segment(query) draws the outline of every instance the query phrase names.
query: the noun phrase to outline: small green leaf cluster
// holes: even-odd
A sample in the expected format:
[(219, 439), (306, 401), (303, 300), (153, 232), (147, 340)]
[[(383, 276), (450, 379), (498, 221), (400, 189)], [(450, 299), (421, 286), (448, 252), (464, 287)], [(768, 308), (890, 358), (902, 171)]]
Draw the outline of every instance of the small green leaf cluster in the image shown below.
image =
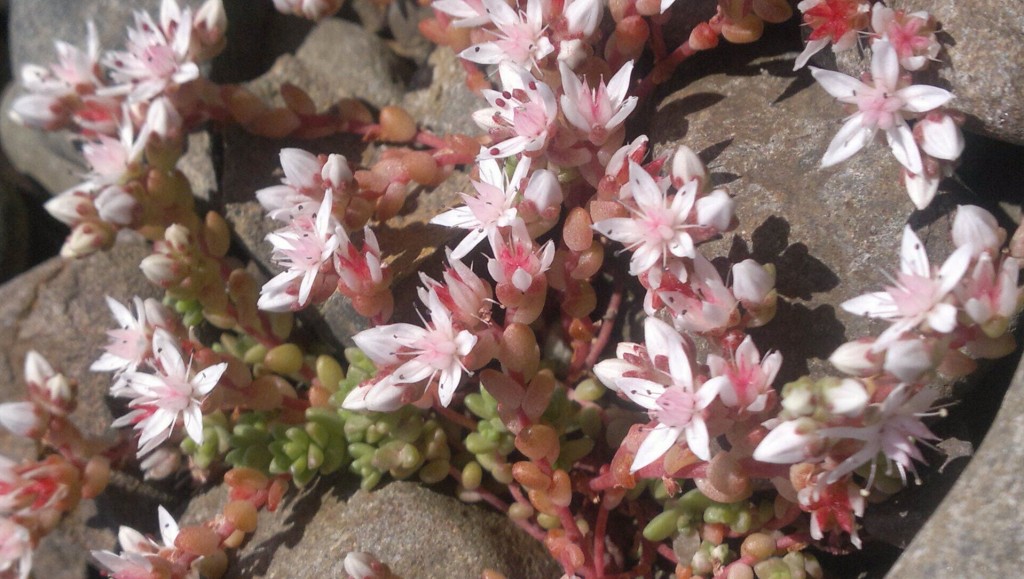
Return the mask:
[(771, 501), (754, 502), (745, 500), (733, 503), (719, 503), (711, 500), (697, 489), (692, 489), (676, 499), (665, 499), (664, 487), (658, 483), (654, 491), (655, 498), (664, 499), (664, 511), (650, 521), (643, 531), (644, 537), (652, 541), (659, 541), (672, 537), (681, 532), (692, 532), (699, 523), (723, 524), (727, 526), (732, 533), (743, 535), (760, 528), (774, 516), (774, 508)]

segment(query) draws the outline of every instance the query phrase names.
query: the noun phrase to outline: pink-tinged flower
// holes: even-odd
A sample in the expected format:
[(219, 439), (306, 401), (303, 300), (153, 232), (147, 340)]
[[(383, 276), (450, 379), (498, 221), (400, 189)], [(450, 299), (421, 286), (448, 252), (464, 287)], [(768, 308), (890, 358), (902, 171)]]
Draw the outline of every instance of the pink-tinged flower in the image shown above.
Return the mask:
[(732, 293), (736, 299), (745, 305), (757, 306), (767, 301), (775, 288), (775, 276), (774, 269), (768, 269), (752, 259), (746, 259), (732, 266)]
[(365, 552), (351, 552), (345, 555), (343, 566), (349, 579), (391, 579), (394, 577), (385, 565), (373, 556)]
[(421, 272), (420, 276), (423, 286), (419, 290), (420, 299), (425, 303), (429, 301), (429, 292), (433, 292), (444, 306), (451, 312), (455, 320), (464, 327), (471, 330), (486, 326), (490, 323), (491, 312), (493, 303), (493, 292), (490, 284), (475, 274), (470, 267), (454, 257), (450, 250), (447, 255), (450, 266), (442, 274), (443, 283), (434, 280)]
[(694, 258), (695, 254), (694, 241), (689, 233), (698, 226), (689, 221), (696, 197), (696, 182), (692, 181), (669, 199), (665, 191), (637, 162), (629, 161), (629, 189), (633, 202), (624, 205), (633, 213), (631, 217), (613, 218), (600, 221), (594, 224), (594, 229), (607, 237), (624, 244), (633, 254), (630, 264), (630, 275), (638, 275), (659, 264), (663, 266), (670, 256)]
[(88, 32), (87, 49), (83, 50), (62, 41), (55, 41), (59, 61), (48, 68), (32, 64), (23, 65), (21, 72), (22, 85), (30, 93), (16, 98), (12, 105), (10, 115), (12, 119), (21, 124), (43, 130), (55, 130), (66, 125), (82, 105), (82, 99), (90, 99), (96, 88), (103, 85), (99, 75), (98, 59), (99, 55), (99, 41), (94, 24), (90, 21), (87, 25)]
[(95, 550), (90, 553), (114, 579), (144, 579), (170, 573), (170, 565), (168, 560), (160, 556), (161, 551), (175, 550), (174, 542), (179, 531), (178, 525), (164, 507), (160, 506), (158, 511), (162, 545), (127, 526), (120, 526), (117, 538), (122, 551), (119, 555), (107, 550)]
[[(430, 322), (423, 328), (407, 323), (390, 324), (365, 330), (353, 336), (353, 341), (381, 370), (381, 375), (386, 375), (390, 382), (384, 386), (393, 388), (405, 384), (428, 383), (439, 376), (438, 392), (441, 405), (449, 405), (462, 377), (463, 372), (467, 372), (461, 360), (468, 355), (477, 341), (477, 337), (466, 330), (458, 330), (452, 322), (451, 314), (442, 304), (436, 294), (428, 292), (426, 304), (430, 315)], [(343, 404), (344, 408), (386, 411), (392, 410), (397, 406), (386, 408), (368, 399), (364, 386), (352, 391)], [(385, 397), (387, 406), (400, 403), (399, 396), (392, 398)]]
[(782, 364), (782, 355), (778, 352), (771, 352), (762, 359), (752, 339), (748, 335), (729, 359), (715, 354), (708, 354), (707, 361), (712, 377), (705, 383), (703, 388), (713, 387), (719, 389), (718, 398), (727, 406), (749, 412), (761, 412), (766, 408), (769, 395), (773, 390), (771, 386)]
[(348, 235), (340, 228), (335, 231), (340, 243), (334, 255), (334, 263), (335, 271), (339, 277), (338, 284), (338, 289), (350, 297), (360, 294), (368, 294), (385, 287), (390, 279), (387, 266), (383, 264), (379, 244), (373, 231), (367, 225), (364, 229), (363, 247), (359, 250), (351, 241)]
[(979, 207), (971, 205), (958, 206), (951, 229), (953, 242), (957, 247), (970, 246), (972, 250), (972, 255), (976, 257), (982, 253), (997, 254), (1005, 241), (1006, 233), (999, 226), (994, 216), (987, 211)]
[(131, 389), (133, 398), (129, 404), (135, 410), (115, 420), (112, 426), (117, 427), (134, 424), (134, 429), (140, 432), (138, 457), (145, 456), (170, 437), (179, 417), (183, 419), (186, 432), (195, 442), (201, 444), (203, 439), (201, 403), (214, 388), (227, 368), (227, 363), (216, 364), (192, 375), (191, 364), (186, 366), (176, 339), (166, 331), (158, 328), (154, 333), (152, 347), (156, 361), (155, 373), (129, 372), (125, 375), (127, 386)]
[(844, 532), (849, 534), (851, 543), (859, 549), (862, 545), (857, 530), (856, 517), (862, 517), (865, 506), (865, 500), (860, 488), (848, 481), (842, 481), (820, 487), (812, 483), (799, 491), (798, 498), (801, 509), (810, 514), (810, 534), (816, 540), (822, 540), (827, 532)]
[(670, 172), (672, 183), (677, 189), (681, 188), (690, 181), (695, 180), (698, 182), (698, 190), (702, 189), (708, 178), (707, 168), (694, 151), (690, 148), (684, 145), (680, 145), (673, 154), (670, 166)]
[(33, 549), (33, 544), (30, 532), (24, 527), (5, 517), (0, 517), (0, 575), (7, 577), (17, 577), (21, 579), (28, 579), (32, 567)]
[(870, 3), (865, 0), (802, 0), (797, 7), (803, 14), (803, 22), (812, 29), (805, 48), (795, 61), (794, 71), (802, 68), (812, 56), (831, 43), (835, 52), (852, 49), (857, 43), (857, 33), (867, 26)]
[(86, 220), (98, 218), (95, 205), (92, 198), (91, 185), (87, 184), (80, 184), (72, 188), (60, 193), (44, 203), (44, 207), (51, 216), (65, 224), (72, 227)]
[(931, 267), (922, 243), (910, 227), (906, 226), (902, 240), (900, 272), (896, 275), (895, 285), (886, 287), (885, 291), (869, 293), (843, 302), (840, 307), (851, 313), (892, 321), (892, 325), (879, 336), (875, 343), (874, 351), (882, 351), (903, 334), (927, 323), (927, 327), (936, 332), (949, 334), (956, 326), (957, 308), (947, 301), (947, 297), (964, 275), (971, 261), (971, 248), (967, 246), (958, 248), (937, 272)]
[(153, 312), (158, 317), (165, 317), (158, 311), (164, 307), (153, 299), (144, 301), (138, 297), (133, 297), (134, 315), (129, 308), (107, 295), (106, 302), (119, 326), (118, 328), (107, 332), (108, 340), (104, 353), (89, 367), (92, 372), (114, 372), (117, 378), (111, 389), (111, 395), (122, 396), (128, 393), (124, 378), (125, 372), (134, 372), (146, 360), (150, 357), (150, 348), (152, 335), (155, 325), (148, 320), (148, 313)]
[(287, 269), (262, 286), (258, 308), (268, 311), (290, 311), (300, 309), (309, 303), (322, 301), (331, 295), (336, 287), (337, 277), (334, 267), (334, 254), (340, 243), (339, 226), (332, 216), (333, 196), (328, 190), (314, 215), (297, 215), (289, 227), (267, 235), (267, 240), (274, 245), (272, 260)]
[(915, 394), (909, 385), (901, 384), (890, 393), (882, 403), (871, 405), (866, 413), (864, 426), (839, 426), (822, 429), (819, 433), (822, 437), (833, 439), (849, 439), (863, 442), (861, 448), (841, 462), (824, 477), (822, 482), (826, 485), (833, 484), (870, 461), (872, 468), (867, 487), (871, 487), (876, 466), (875, 462), (879, 453), (883, 453), (888, 464), (895, 465), (905, 483), (908, 470), (916, 476), (914, 461), (926, 462), (916, 445), (917, 441), (938, 439), (921, 421), (936, 399), (938, 394), (925, 387)]
[(331, 16), (339, 11), (343, 4), (343, 0), (274, 0), (275, 8), (282, 13), (303, 17), (310, 20), (315, 21)]
[(873, 86), (838, 72), (811, 67), (812, 73), (823, 89), (843, 103), (856, 106), (858, 111), (847, 120), (829, 146), (822, 160), (822, 166), (827, 167), (847, 159), (867, 145), (879, 130), (884, 131), (889, 146), (897, 160), (912, 173), (920, 174), (923, 170), (920, 152), (906, 120), (906, 114), (924, 113), (945, 105), (953, 96), (949, 91), (929, 85), (901, 86), (899, 65), (896, 53), (891, 44), (883, 39), (873, 43), (871, 70)]
[(73, 410), (76, 404), (77, 382), (71, 380), (63, 374), (54, 370), (47, 360), (35, 350), (26, 353), (24, 373), (28, 392), (28, 399), (49, 413), (60, 416), (65, 416)]
[(519, 160), (512, 176), (508, 179), (503, 165), (499, 165), (498, 160), (485, 158), (478, 162), (480, 181), (470, 181), (476, 191), (476, 196), (460, 193), (466, 205), (443, 212), (429, 221), (433, 224), (470, 230), (466, 236), (451, 253), (455, 259), (460, 259), (466, 255), (482, 241), (497, 232), (498, 228), (510, 226), (517, 219), (516, 201), (531, 164), (530, 159), (525, 157)]
[(79, 470), (60, 455), (51, 455), (39, 461), (27, 460), (19, 464), (0, 454), (0, 518), (21, 518), (27, 521), (34, 520), (45, 531), (57, 522), (62, 514), (75, 505), (71, 488), (80, 485)]
[(646, 354), (651, 369), (647, 372), (637, 372), (641, 367), (628, 360), (600, 362), (595, 368), (595, 374), (609, 387), (647, 410), (655, 426), (648, 430), (631, 466), (632, 473), (652, 463), (683, 438), (688, 447), (701, 460), (710, 460), (709, 435), (703, 413), (719, 392), (714, 384), (698, 388), (694, 381), (692, 362), (693, 344), (667, 324), (650, 316), (645, 322), (645, 343), (643, 351), (635, 344), (624, 353), (633, 355)]
[(1011, 320), (1024, 301), (1024, 289), (1017, 285), (1020, 269), (1019, 261), (1011, 257), (1003, 257), (999, 262), (998, 270), (990, 253), (982, 253), (978, 257), (973, 269), (964, 279), (964, 283), (956, 290), (956, 294), (965, 312), (974, 323), (978, 324), (988, 337), (997, 338), (1005, 333)]
[(731, 291), (726, 287), (714, 266), (700, 254), (696, 253), (693, 260), (693, 273), (688, 279), (690, 286), (689, 291), (656, 291), (661, 301), (665, 303), (672, 314), (675, 326), (680, 330), (701, 333), (719, 333), (736, 324), (740, 320), (736, 300)]
[(518, 221), (505, 231), (498, 232), (489, 239), (494, 257), (487, 262), (488, 271), (498, 284), (510, 284), (521, 292), (527, 292), (538, 278), (543, 279), (543, 275), (550, 267), (553, 260), (555, 251), (553, 242), (549, 241), (543, 247), (539, 247), (529, 235), (522, 221)]
[(503, 0), (482, 0), (485, 10), (496, 29), (494, 40), (471, 46), (458, 54), (463, 59), (480, 64), (497, 64), (503, 62), (510, 62), (522, 67), (535, 67), (539, 61), (555, 50), (545, 33), (544, 16), (545, 1), (541, 0), (526, 0), (526, 12), (517, 12)]
[(482, 0), (434, 0), (431, 5), (434, 9), (453, 17), (451, 25), (458, 28), (465, 27), (477, 27), (489, 23), (491, 19), (487, 12)]
[(520, 154), (535, 156), (543, 152), (555, 130), (558, 111), (557, 99), (549, 86), (533, 77), (527, 70), (506, 61), (498, 66), (503, 91), (485, 90), (481, 93), (492, 107), (476, 111), (473, 115), (474, 121), (490, 134), (495, 143), (481, 151), (477, 158), (502, 158)]
[(316, 211), (326, 191), (331, 190), (337, 200), (353, 178), (346, 157), (336, 154), (317, 156), (298, 148), (283, 148), (280, 153), (280, 160), (284, 175), (280, 185), (275, 185), (261, 189), (256, 192), (256, 197), (271, 218), (289, 223), (299, 214), (309, 215)]
[(112, 51), (104, 57), (103, 62), (110, 70), (111, 78), (117, 85), (100, 92), (109, 95), (127, 95), (130, 102), (142, 102), (150, 100), (167, 90), (198, 78), (200, 68), (190, 60), (193, 26), (191, 8), (182, 9), (174, 0), (162, 0), (159, 25), (145, 12), (135, 12), (135, 28), (128, 29), (127, 51)]
[(143, 208), (134, 197), (123, 188), (117, 185), (112, 185), (102, 189), (96, 197), (94, 203), (98, 217), (103, 221), (121, 226), (129, 226), (136, 221)]
[(636, 106), (637, 97), (633, 96), (627, 97), (633, 65), (633, 61), (629, 61), (622, 66), (606, 85), (602, 77), (596, 89), (592, 89), (581, 81), (577, 75), (564, 62), (559, 65), (564, 94), (560, 98), (563, 113), (568, 122), (586, 136), (595, 145), (599, 146), (605, 143), (611, 134), (617, 130)]
[(891, 9), (879, 3), (872, 7), (871, 21), (872, 29), (884, 39), (891, 43), (898, 56), (900, 65), (909, 72), (923, 69), (930, 60), (935, 60), (941, 48), (935, 34), (936, 26), (934, 20), (928, 13), (923, 11), (908, 13)]

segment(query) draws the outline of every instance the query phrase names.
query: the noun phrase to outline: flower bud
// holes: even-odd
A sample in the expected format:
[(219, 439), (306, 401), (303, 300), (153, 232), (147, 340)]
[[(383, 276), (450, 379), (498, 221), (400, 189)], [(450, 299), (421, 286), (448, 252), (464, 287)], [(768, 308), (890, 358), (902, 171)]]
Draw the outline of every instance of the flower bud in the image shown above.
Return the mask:
[(726, 231), (730, 228), (734, 215), (735, 203), (729, 194), (722, 190), (714, 190), (708, 195), (697, 200), (696, 204), (697, 222), (701, 225), (711, 227), (720, 232)]
[(673, 186), (680, 188), (693, 179), (698, 181), (698, 190), (700, 190), (708, 178), (706, 167), (693, 150), (684, 145), (678, 147), (673, 155), (671, 163), (671, 175)]
[(753, 458), (758, 461), (776, 464), (791, 464), (801, 462), (813, 456), (816, 452), (815, 446), (818, 442), (817, 432), (818, 426), (816, 422), (808, 418), (800, 418), (795, 420), (784, 422), (769, 432), (754, 451)]
[(114, 240), (114, 231), (109, 225), (98, 221), (80, 223), (73, 228), (60, 251), (60, 255), (67, 259), (81, 258), (91, 254), (98, 250), (110, 247)]
[(924, 174), (918, 175), (913, 174), (903, 169), (901, 172), (904, 184), (909, 196), (917, 209), (925, 209), (931, 202), (938, 190), (940, 179), (937, 177), (930, 177)]
[(13, 434), (26, 438), (35, 439), (40, 437), (45, 432), (48, 416), (41, 408), (31, 402), (25, 401), (21, 402), (12, 402), (0, 404), (0, 425)]
[(111, 186), (104, 189), (96, 198), (94, 203), (100, 219), (107, 222), (122, 226), (129, 226), (134, 222), (141, 209), (135, 198), (124, 189), (118, 186)]
[(860, 381), (852, 379), (844, 379), (836, 384), (828, 386), (824, 393), (825, 400), (831, 413), (845, 416), (854, 417), (861, 415), (869, 402), (868, 392)]
[(1000, 228), (994, 216), (987, 211), (979, 207), (971, 205), (959, 206), (952, 226), (952, 237), (956, 247), (971, 246), (973, 255), (977, 255), (984, 251), (997, 254), (1005, 238), (1005, 231)]
[(959, 128), (951, 116), (945, 114), (927, 115), (914, 127), (921, 133), (921, 148), (929, 155), (938, 159), (952, 161), (960, 157), (965, 145), (963, 136)]
[(44, 205), (45, 209), (56, 219), (69, 226), (75, 226), (84, 219), (92, 218), (97, 215), (96, 209), (90, 195), (84, 189), (76, 188), (64, 192), (48, 200)]
[(874, 375), (880, 372), (882, 368), (881, 356), (871, 352), (874, 345), (874, 339), (863, 339), (846, 343), (838, 347), (829, 358), (830, 363), (843, 373), (859, 377), (866, 377)]

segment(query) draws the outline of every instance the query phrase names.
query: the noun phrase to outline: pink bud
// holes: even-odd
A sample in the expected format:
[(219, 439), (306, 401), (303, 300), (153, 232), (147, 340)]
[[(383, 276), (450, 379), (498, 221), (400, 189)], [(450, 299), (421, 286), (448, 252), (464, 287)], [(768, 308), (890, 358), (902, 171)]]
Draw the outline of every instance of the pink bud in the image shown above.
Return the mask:
[(861, 415), (869, 402), (868, 392), (860, 381), (851, 379), (845, 379), (837, 384), (825, 390), (825, 398), (830, 411), (835, 414), (852, 417)]
[(324, 183), (335, 189), (341, 189), (353, 179), (353, 174), (345, 157), (339, 154), (330, 154), (321, 171), (321, 177)]
[(902, 382), (912, 383), (920, 380), (922, 376), (934, 370), (940, 360), (935, 357), (934, 346), (923, 340), (910, 338), (905, 340), (898, 340), (887, 346), (884, 369)]
[(111, 246), (115, 232), (102, 222), (84, 222), (75, 226), (66, 240), (60, 252), (61, 256), (67, 259), (80, 258), (91, 254), (100, 249)]
[(163, 254), (153, 254), (143, 259), (140, 264), (140, 268), (148, 279), (154, 283), (162, 287), (169, 287), (180, 281), (180, 276), (176, 262), (171, 258)]
[(52, 198), (44, 204), (45, 209), (56, 219), (69, 226), (75, 226), (85, 218), (96, 217), (96, 209), (89, 193), (80, 186), (73, 189), (68, 190)]

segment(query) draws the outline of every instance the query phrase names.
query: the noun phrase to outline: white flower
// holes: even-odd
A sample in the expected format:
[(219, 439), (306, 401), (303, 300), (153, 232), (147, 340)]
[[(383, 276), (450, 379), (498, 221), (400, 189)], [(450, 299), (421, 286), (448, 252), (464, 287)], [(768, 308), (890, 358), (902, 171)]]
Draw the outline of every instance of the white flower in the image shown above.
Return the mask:
[(430, 223), (470, 230), (466, 236), (452, 252), (453, 259), (460, 259), (466, 255), (483, 240), (496, 233), (498, 228), (510, 226), (517, 218), (516, 201), (523, 181), (529, 170), (531, 162), (529, 158), (523, 157), (519, 161), (511, 178), (506, 178), (506, 172), (497, 160), (484, 158), (478, 162), (480, 181), (470, 181), (478, 194), (474, 196), (461, 192), (465, 205), (444, 212), (430, 220)]
[(277, 264), (288, 268), (263, 286), (258, 304), (259, 308), (268, 311), (288, 311), (302, 308), (314, 298), (333, 291), (332, 284), (337, 281), (333, 258), (341, 240), (337, 232), (339, 227), (332, 215), (333, 198), (331, 192), (327, 191), (316, 213), (310, 216), (299, 215), (294, 218), (291, 226), (267, 235), (267, 240), (274, 245), (272, 258)]
[[(353, 340), (364, 353), (381, 368), (389, 367), (394, 368), (386, 375), (389, 380), (385, 385), (398, 393), (394, 396), (383, 395), (383, 401), (388, 405), (399, 402), (402, 384), (428, 383), (439, 375), (438, 395), (443, 406), (449, 405), (465, 370), (461, 359), (469, 354), (477, 340), (476, 336), (465, 330), (457, 330), (453, 324), (450, 314), (434, 292), (428, 292), (427, 306), (431, 319), (426, 328), (404, 323), (385, 325), (365, 330), (353, 336)], [(342, 406), (352, 409), (390, 410), (395, 408), (383, 408), (367, 399), (367, 391), (363, 388), (357, 388), (350, 393)]]
[[(657, 424), (647, 432), (630, 468), (634, 472), (654, 462), (680, 440), (685, 439), (687, 446), (701, 460), (710, 460), (709, 434), (704, 419), (704, 411), (718, 393), (718, 388), (709, 383), (698, 389), (694, 382), (691, 358), (693, 345), (666, 323), (649, 316), (645, 322), (645, 352), (653, 371), (639, 377), (633, 369), (637, 367), (628, 360), (610, 360), (599, 363), (595, 368), (595, 374), (609, 387), (646, 409)], [(639, 346), (635, 344), (619, 353), (639, 352)]]
[(490, 18), (483, 4), (482, 0), (435, 0), (430, 4), (433, 8), (455, 18), (451, 23), (455, 28), (466, 27), (475, 27), (490, 23)]
[(747, 336), (735, 351), (730, 360), (716, 354), (708, 354), (707, 363), (713, 377), (705, 383), (703, 388), (719, 388), (719, 397), (726, 406), (745, 410), (751, 412), (760, 412), (766, 408), (769, 391), (782, 363), (782, 355), (778, 352), (771, 352), (762, 359), (751, 337)]
[(158, 364), (156, 373), (130, 372), (126, 374), (127, 387), (131, 389), (133, 398), (129, 405), (136, 410), (114, 421), (112, 426), (118, 427), (133, 423), (140, 434), (138, 457), (146, 455), (170, 437), (178, 417), (182, 418), (188, 436), (198, 443), (203, 442), (201, 403), (217, 384), (227, 367), (227, 362), (213, 365), (191, 376), (191, 368), (185, 364), (175, 337), (159, 327), (154, 333), (152, 348)]
[(476, 111), (473, 115), (474, 121), (490, 133), (495, 142), (492, 146), (481, 150), (478, 158), (502, 158), (520, 154), (535, 156), (543, 152), (554, 129), (558, 113), (558, 102), (550, 87), (534, 77), (526, 70), (509, 62), (502, 62), (498, 67), (503, 91), (483, 90), (482, 94), (492, 107)]
[(149, 101), (172, 86), (183, 84), (199, 77), (199, 68), (190, 58), (189, 52), (192, 40), (193, 23), (191, 9), (187, 7), (183, 9), (173, 0), (162, 0), (159, 25), (145, 12), (135, 12), (135, 28), (128, 30), (127, 51), (113, 51), (104, 56), (103, 63), (111, 69), (110, 76), (118, 85), (105, 90), (100, 94), (115, 95), (127, 94), (130, 102)]
[(883, 39), (873, 43), (871, 70), (873, 86), (841, 73), (811, 67), (813, 76), (826, 91), (841, 102), (857, 106), (858, 111), (847, 120), (829, 146), (822, 160), (822, 167), (831, 166), (847, 159), (867, 145), (879, 130), (884, 131), (889, 146), (897, 160), (912, 173), (919, 174), (923, 171), (921, 156), (906, 120), (906, 114), (924, 113), (944, 105), (954, 96), (944, 89), (927, 85), (914, 85), (900, 88), (900, 70), (897, 55), (890, 43)]
[(833, 484), (868, 462), (872, 462), (872, 478), (874, 471), (874, 461), (880, 452), (884, 454), (887, 461), (895, 465), (905, 483), (908, 470), (916, 475), (914, 461), (925, 462), (915, 443), (920, 440), (936, 440), (937, 438), (921, 421), (938, 396), (934, 391), (924, 388), (915, 394), (907, 384), (901, 384), (879, 405), (871, 405), (877, 413), (865, 427), (848, 426), (825, 428), (818, 433), (823, 437), (859, 440), (863, 443), (860, 449), (845, 459), (823, 479), (823, 484)]
[(526, 12), (516, 12), (503, 0), (482, 0), (485, 11), (496, 28), (495, 40), (471, 46), (458, 54), (461, 58), (480, 64), (497, 64), (503, 62), (510, 62), (523, 67), (534, 66), (542, 59), (553, 51), (554, 47), (544, 33), (546, 28), (543, 21), (545, 4), (544, 0), (526, 0)]
[(594, 145), (602, 145), (615, 130), (619, 128), (637, 104), (637, 97), (631, 96), (627, 97), (633, 65), (633, 61), (627, 61), (606, 85), (602, 77), (596, 89), (592, 89), (581, 81), (577, 75), (564, 63), (559, 63), (560, 72), (564, 94), (560, 98), (563, 113), (570, 124), (587, 136)]
[(95, 550), (90, 553), (106, 570), (113, 577), (130, 579), (157, 576), (153, 560), (159, 558), (162, 551), (175, 549), (175, 540), (180, 528), (163, 506), (158, 507), (158, 512), (162, 545), (146, 537), (141, 533), (127, 526), (120, 526), (117, 538), (123, 552), (119, 555), (107, 550)]
[(957, 310), (955, 306), (947, 302), (946, 298), (964, 275), (971, 261), (971, 248), (967, 246), (960, 247), (951, 255), (937, 272), (932, 269), (920, 240), (908, 224), (904, 231), (901, 252), (901, 266), (894, 285), (887, 287), (885, 291), (866, 294), (843, 302), (840, 307), (854, 314), (893, 321), (892, 325), (879, 336), (874, 345), (874, 351), (882, 351), (904, 333), (912, 330), (926, 322), (931, 329), (940, 333), (952, 333), (957, 321)]
[(612, 239), (623, 243), (633, 254), (630, 264), (630, 275), (638, 275), (667, 260), (669, 255), (692, 258), (695, 254), (694, 242), (688, 231), (696, 226), (687, 222), (694, 205), (697, 187), (696, 181), (690, 181), (669, 200), (662, 188), (641, 165), (629, 160), (629, 175), (630, 191), (637, 207), (625, 206), (632, 212), (632, 217), (612, 218), (600, 221), (593, 225), (595, 230)]

